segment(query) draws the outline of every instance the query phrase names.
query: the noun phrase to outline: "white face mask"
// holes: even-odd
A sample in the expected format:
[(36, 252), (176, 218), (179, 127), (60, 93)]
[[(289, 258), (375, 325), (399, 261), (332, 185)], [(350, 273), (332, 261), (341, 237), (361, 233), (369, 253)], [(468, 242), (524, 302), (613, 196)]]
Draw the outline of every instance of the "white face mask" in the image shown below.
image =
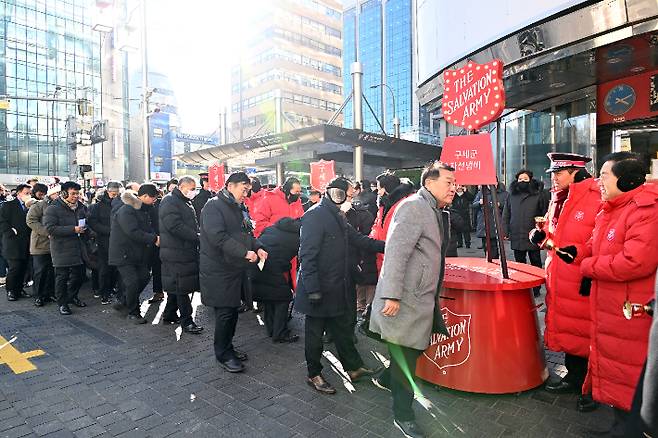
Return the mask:
[(463, 192), (457, 192), (455, 193), (459, 196), (462, 196), (463, 194)]
[(198, 192), (196, 189), (188, 191), (186, 194), (184, 194), (187, 198), (191, 200), (195, 198), (198, 193)]
[(349, 211), (352, 207), (352, 202), (350, 201), (346, 201), (340, 205), (340, 210), (345, 213)]

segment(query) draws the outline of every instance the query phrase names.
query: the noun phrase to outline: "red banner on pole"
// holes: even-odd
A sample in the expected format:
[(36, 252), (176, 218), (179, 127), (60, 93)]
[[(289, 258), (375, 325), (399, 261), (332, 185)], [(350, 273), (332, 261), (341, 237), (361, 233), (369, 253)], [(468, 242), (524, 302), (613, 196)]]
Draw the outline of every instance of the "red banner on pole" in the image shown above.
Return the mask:
[(225, 165), (223, 164), (216, 163), (209, 167), (208, 172), (208, 181), (210, 189), (214, 192), (218, 192), (224, 187), (225, 183)]
[(322, 192), (325, 190), (328, 184), (335, 176), (335, 163), (333, 160), (329, 161), (321, 160), (318, 162), (314, 162), (310, 163), (311, 171), (310, 183), (313, 188)]
[(441, 155), (441, 161), (455, 168), (455, 177), (458, 184), (467, 185), (483, 185), (496, 184), (496, 173), (494, 164), (491, 139), (489, 133), (463, 136), (455, 136), (447, 137), (444, 142)]
[(497, 119), (505, 108), (505, 98), (502, 74), (503, 64), (499, 59), (486, 64), (480, 64), (470, 61), (463, 67), (457, 70), (445, 70), (444, 75), (444, 89), (442, 109), (445, 120), (454, 125), (469, 130), (477, 129)]

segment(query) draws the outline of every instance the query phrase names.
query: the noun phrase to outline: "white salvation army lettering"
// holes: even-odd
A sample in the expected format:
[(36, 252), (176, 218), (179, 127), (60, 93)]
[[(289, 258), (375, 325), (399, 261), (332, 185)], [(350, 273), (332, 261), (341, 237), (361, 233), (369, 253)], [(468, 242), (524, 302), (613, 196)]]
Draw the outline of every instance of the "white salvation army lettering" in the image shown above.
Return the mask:
[[(447, 102), (447, 109), (444, 114), (450, 116), (456, 111), (468, 104), (464, 109), (462, 120), (477, 113), (484, 105), (488, 104), (491, 92), (491, 89), (486, 88), (493, 83), (494, 75), (494, 71), (489, 71), (477, 81), (464, 90), (465, 86), (470, 84), (473, 79), (473, 72), (469, 71), (464, 77), (454, 83), (456, 93), (461, 85), (462, 91), (455, 99)], [(477, 95), (479, 95), (473, 102), (468, 102)]]
[[(430, 356), (426, 351), (422, 354), (440, 369), (457, 366), (461, 365), (467, 361), (470, 356), (471, 343), (470, 336), (470, 324), (471, 314), (462, 315), (456, 314), (445, 307), (440, 310), (442, 310), (444, 322), (448, 323), (449, 318), (458, 318), (460, 320), (453, 324), (446, 326), (449, 336), (438, 334), (432, 334), (430, 340), (430, 347), (435, 346), (434, 353), (430, 352)], [(452, 358), (453, 362), (450, 361), (452, 356), (457, 356), (456, 358)]]

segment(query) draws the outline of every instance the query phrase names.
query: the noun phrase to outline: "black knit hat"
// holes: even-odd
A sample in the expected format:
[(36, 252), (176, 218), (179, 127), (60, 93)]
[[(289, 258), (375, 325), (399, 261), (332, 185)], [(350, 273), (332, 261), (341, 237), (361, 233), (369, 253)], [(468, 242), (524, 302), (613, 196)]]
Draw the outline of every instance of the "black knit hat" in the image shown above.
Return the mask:
[(337, 177), (331, 180), (327, 186), (327, 189), (332, 188), (338, 188), (346, 192), (348, 191), (348, 187), (352, 185), (350, 181), (344, 177), (340, 176), (342, 177)]
[(251, 181), (248, 175), (244, 172), (239, 171), (241, 172), (235, 172), (230, 175), (226, 181), (226, 185), (227, 187), (229, 183), (246, 183), (251, 184)]

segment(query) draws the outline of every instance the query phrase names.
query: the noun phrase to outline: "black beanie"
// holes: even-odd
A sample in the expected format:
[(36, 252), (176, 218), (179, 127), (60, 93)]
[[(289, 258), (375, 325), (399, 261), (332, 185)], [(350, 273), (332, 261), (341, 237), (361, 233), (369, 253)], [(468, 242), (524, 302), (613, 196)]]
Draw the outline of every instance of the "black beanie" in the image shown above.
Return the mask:
[(336, 177), (330, 181), (326, 188), (328, 189), (331, 188), (337, 188), (342, 190), (346, 192), (348, 191), (349, 186), (351, 186), (351, 182), (347, 179), (344, 177)]
[(229, 183), (246, 183), (250, 184), (252, 182), (251, 181), (248, 175), (244, 172), (233, 172), (228, 178), (225, 185), (228, 186)]

